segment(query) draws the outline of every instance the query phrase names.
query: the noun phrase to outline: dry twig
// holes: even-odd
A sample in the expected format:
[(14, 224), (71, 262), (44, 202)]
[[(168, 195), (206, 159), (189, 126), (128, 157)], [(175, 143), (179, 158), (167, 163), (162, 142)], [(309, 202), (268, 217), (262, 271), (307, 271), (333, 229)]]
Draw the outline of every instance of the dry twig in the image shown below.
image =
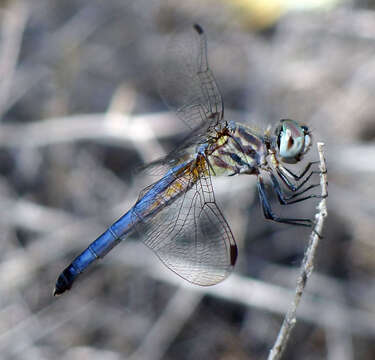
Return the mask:
[(12, 85), (16, 71), (17, 64), (22, 42), (23, 36), (26, 26), (29, 14), (29, 9), (27, 3), (20, 1), (14, 1), (4, 15), (5, 18), (2, 26), (1, 33), (3, 40), (1, 43), (0, 70), (0, 118), (3, 115), (8, 105)]
[(286, 347), (290, 334), (296, 323), (296, 312), (308, 279), (312, 273), (315, 254), (320, 238), (320, 234), (322, 233), (324, 221), (327, 214), (326, 204), (327, 188), (326, 166), (323, 151), (324, 143), (317, 143), (318, 153), (319, 153), (321, 177), (320, 178), (322, 199), (317, 207), (318, 211), (315, 217), (315, 226), (310, 236), (310, 240), (302, 262), (300, 274), (298, 278), (295, 292), (295, 296), (291, 305), (285, 317), (277, 338), (275, 343), (268, 356), (268, 360), (275, 360), (280, 359)]

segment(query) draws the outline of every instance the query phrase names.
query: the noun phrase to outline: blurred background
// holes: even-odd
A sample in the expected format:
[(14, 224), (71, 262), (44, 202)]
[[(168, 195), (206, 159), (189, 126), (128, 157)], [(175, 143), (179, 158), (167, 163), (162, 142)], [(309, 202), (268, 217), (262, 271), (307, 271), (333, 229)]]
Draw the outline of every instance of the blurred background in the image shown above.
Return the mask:
[[(207, 32), (210, 63), (223, 95), (228, 119), (249, 123), (272, 124), (285, 117), (301, 120), (312, 129), (315, 140), (325, 141), (329, 180), (328, 217), (316, 259), (315, 269), (298, 311), (298, 322), (285, 354), (284, 359), (375, 359), (375, 239), (375, 143), (375, 1), (211, 0), (199, 1), (57, 0), (3, 1), (0, 6), (0, 352), (3, 359), (264, 359), (275, 340), (284, 315), (292, 299), (299, 267), (309, 236), (309, 230), (264, 221), (252, 176), (242, 176), (215, 180), (214, 186), (218, 202), (231, 226), (239, 247), (239, 257), (234, 274), (221, 284), (208, 288), (189, 285), (160, 264), (155, 255), (139, 241), (126, 241), (85, 273), (71, 291), (58, 298), (52, 296), (56, 278), (65, 266), (135, 202), (140, 190), (152, 182), (147, 175), (137, 176), (136, 168), (172, 150), (187, 133), (187, 128), (161, 101), (153, 74), (165, 55), (164, 48), (176, 30), (199, 22)], [(276, 213), (313, 216), (317, 202), (312, 200), (286, 209), (274, 204)], [(318, 158), (314, 146), (309, 158)]]

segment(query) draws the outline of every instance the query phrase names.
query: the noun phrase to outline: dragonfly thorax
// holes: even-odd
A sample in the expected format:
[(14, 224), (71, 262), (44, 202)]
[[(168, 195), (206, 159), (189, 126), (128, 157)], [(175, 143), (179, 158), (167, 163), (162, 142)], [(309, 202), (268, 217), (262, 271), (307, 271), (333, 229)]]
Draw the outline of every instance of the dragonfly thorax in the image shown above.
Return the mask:
[(267, 146), (262, 135), (261, 135), (253, 129), (251, 129), (242, 124), (231, 122), (227, 128), (227, 131), (223, 131), (215, 140), (211, 147), (211, 151), (208, 152), (208, 159), (216, 175), (254, 174), (258, 174), (258, 168), (266, 164), (266, 158), (268, 154)]

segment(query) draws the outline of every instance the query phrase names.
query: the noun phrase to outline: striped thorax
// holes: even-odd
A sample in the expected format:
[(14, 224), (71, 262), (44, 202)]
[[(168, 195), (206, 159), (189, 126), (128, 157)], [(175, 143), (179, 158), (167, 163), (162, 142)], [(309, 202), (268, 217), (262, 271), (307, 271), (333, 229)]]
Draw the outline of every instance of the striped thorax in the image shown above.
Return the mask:
[(230, 122), (223, 132), (218, 134), (216, 141), (212, 144), (208, 150), (208, 159), (216, 175), (254, 174), (258, 174), (258, 168), (266, 164), (266, 158), (268, 154), (268, 150), (263, 136), (254, 130), (249, 128), (242, 124)]

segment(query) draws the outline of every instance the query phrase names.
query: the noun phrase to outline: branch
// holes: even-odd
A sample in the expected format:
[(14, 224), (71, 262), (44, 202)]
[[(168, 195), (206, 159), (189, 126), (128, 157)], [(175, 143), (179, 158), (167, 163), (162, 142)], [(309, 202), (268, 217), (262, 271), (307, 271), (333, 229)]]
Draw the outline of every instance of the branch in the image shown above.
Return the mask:
[(311, 234), (310, 235), (310, 240), (302, 262), (300, 274), (297, 280), (297, 284), (293, 301), (285, 317), (277, 338), (275, 343), (268, 356), (268, 360), (276, 360), (280, 359), (286, 347), (290, 334), (296, 323), (296, 312), (308, 279), (310, 277), (313, 270), (313, 263), (317, 247), (321, 238), (320, 234), (322, 233), (324, 221), (327, 215), (326, 202), (326, 198), (328, 194), (327, 189), (327, 183), (326, 166), (323, 151), (324, 143), (317, 143), (320, 162), (320, 168), (321, 174), (320, 179), (322, 200), (320, 202), (317, 208), (318, 212), (315, 216), (315, 225)]
[(23, 37), (29, 14), (29, 9), (26, 2), (18, 1), (13, 1), (9, 7), (9, 10), (5, 12), (4, 17), (5, 17), (1, 32), (3, 40), (1, 43), (0, 70), (0, 119), (5, 111), (10, 97), (10, 93), (15, 74)]

